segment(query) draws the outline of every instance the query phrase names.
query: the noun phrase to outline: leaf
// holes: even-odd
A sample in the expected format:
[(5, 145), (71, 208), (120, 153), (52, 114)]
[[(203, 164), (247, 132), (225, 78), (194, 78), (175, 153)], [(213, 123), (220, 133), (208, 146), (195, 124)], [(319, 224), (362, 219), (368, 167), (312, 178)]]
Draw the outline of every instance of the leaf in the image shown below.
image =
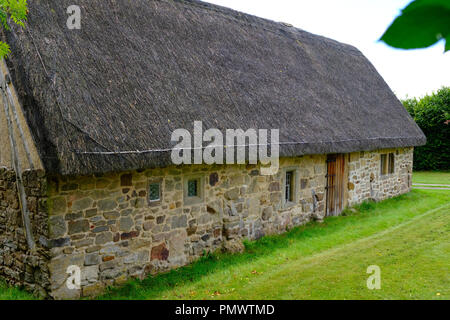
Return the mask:
[(9, 45), (5, 43), (0, 41), (0, 59), (2, 59), (8, 56), (11, 52), (10, 47)]
[(446, 51), (448, 51), (450, 45), (448, 39), (450, 35), (450, 2), (446, 0), (416, 0), (404, 9), (401, 14), (392, 24), (381, 38), (380, 40), (393, 47), (405, 49), (412, 49), (429, 47), (442, 39), (446, 39)]
[(10, 29), (9, 28), (9, 26), (7, 22), (7, 15), (5, 11), (1, 10), (0, 11), (0, 19), (1, 23), (6, 30)]
[(439, 6), (444, 7), (448, 9), (450, 9), (450, 1), (446, 0), (418, 0), (411, 2), (408, 6), (403, 9), (402, 12), (406, 12), (410, 10), (422, 7)]
[[(25, 26), (25, 21), (27, 20), (28, 8), (27, 0), (0, 0), (0, 24), (3, 26), (5, 30), (9, 30), (8, 18), (11, 18), (14, 22), (16, 24), (24, 28)], [(2, 59), (9, 55), (11, 51), (9, 45), (0, 41), (0, 59)]]

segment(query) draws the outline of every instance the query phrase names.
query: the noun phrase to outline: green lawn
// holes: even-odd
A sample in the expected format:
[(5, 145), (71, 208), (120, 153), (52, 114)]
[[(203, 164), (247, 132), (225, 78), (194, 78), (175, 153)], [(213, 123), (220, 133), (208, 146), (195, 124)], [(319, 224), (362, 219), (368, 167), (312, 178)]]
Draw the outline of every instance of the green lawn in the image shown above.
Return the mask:
[[(246, 244), (246, 253), (239, 255), (212, 255), (192, 265), (142, 281), (134, 280), (120, 288), (111, 289), (100, 299), (450, 299), (450, 190), (415, 190), (408, 194), (379, 203), (367, 203), (344, 212), (344, 216), (328, 218), (321, 224), (313, 223), (292, 230), (282, 235), (268, 237)], [(381, 290), (368, 290), (366, 286), (367, 275), (366, 270), (371, 264), (381, 267)], [(8, 288), (0, 283), (0, 299), (21, 299), (31, 297), (17, 289)]]
[(441, 172), (425, 171), (417, 171), (413, 172), (413, 183), (435, 184), (443, 184), (450, 185), (450, 171)]
[[(121, 288), (112, 290), (101, 299), (449, 299), (450, 223), (449, 191), (417, 190), (409, 194), (377, 204), (364, 204), (346, 216), (328, 219), (322, 224), (312, 224), (295, 229), (284, 235), (265, 238), (259, 241), (247, 244), (247, 252), (242, 255), (214, 255), (197, 263), (166, 274), (140, 281), (133, 281)], [(366, 286), (367, 275), (366, 270), (369, 265), (377, 265), (381, 268), (382, 280), (382, 290), (368, 290)]]

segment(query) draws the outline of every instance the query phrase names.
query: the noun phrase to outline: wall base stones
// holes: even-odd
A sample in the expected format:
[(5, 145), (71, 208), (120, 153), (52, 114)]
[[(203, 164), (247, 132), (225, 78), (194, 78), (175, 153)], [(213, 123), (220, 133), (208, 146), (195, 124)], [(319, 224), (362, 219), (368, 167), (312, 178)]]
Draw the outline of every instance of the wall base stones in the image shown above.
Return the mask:
[(30, 217), (34, 239), (36, 239), (37, 247), (35, 251), (29, 251), (24, 232), (18, 196), (16, 190), (16, 179), (14, 171), (3, 166), (0, 170), (0, 277), (6, 280), (9, 284), (17, 286), (22, 286), (39, 296), (45, 297), (48, 295), (50, 282), (49, 280), (48, 263), (49, 259), (48, 250), (40, 244), (38, 240), (42, 237), (45, 238), (47, 234), (47, 213), (45, 205), (46, 201), (45, 197), (40, 196), (46, 193), (47, 186), (43, 171), (26, 171), (23, 175), (23, 179), (26, 192), (28, 205), (31, 216)]
[[(100, 294), (106, 286), (122, 284), (128, 279), (162, 272), (185, 265), (212, 251), (243, 252), (242, 239), (258, 239), (266, 235), (280, 233), (313, 220), (322, 221), (325, 215), (326, 197), (326, 154), (280, 159), (280, 170), (276, 176), (262, 176), (258, 165), (209, 166), (193, 165), (78, 177), (53, 175), (44, 177), (40, 172), (28, 180), (28, 193), (36, 215), (33, 219), (35, 238), (41, 239), (40, 254), (31, 254), (27, 251), (20, 220), (20, 212), (15, 201), (13, 178), (10, 171), (4, 171), (1, 176), (0, 249), (0, 274), (14, 283), (33, 285), (56, 299), (69, 299)], [(412, 165), (412, 148), (396, 150), (395, 175), (379, 178), (379, 152), (353, 153), (349, 155), (349, 205), (371, 198), (379, 200), (409, 191)], [(199, 179), (202, 190), (200, 199), (186, 201), (184, 189), (186, 179)], [(79, 290), (69, 290), (66, 284), (69, 266), (78, 266), (81, 271), (81, 286)], [(294, 171), (295, 191), (291, 203), (284, 200), (285, 170)], [(161, 200), (149, 202), (149, 185), (156, 182), (161, 183)]]

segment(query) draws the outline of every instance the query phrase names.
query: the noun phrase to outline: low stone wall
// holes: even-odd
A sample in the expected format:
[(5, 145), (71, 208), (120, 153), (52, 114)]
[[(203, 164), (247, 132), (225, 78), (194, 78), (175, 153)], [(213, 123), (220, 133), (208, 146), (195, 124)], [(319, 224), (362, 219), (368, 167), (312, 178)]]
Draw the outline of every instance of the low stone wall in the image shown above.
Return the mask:
[[(411, 191), (412, 183), (413, 148), (403, 148), (399, 149), (388, 149), (370, 152), (363, 152), (351, 153), (349, 157), (349, 195), (348, 204), (352, 205), (360, 203), (365, 200), (371, 199), (376, 201), (380, 201), (389, 198)], [(395, 156), (394, 167), (394, 173), (385, 175), (381, 175), (381, 154), (388, 154), (393, 152)]]
[[(85, 177), (54, 177), (49, 180), (49, 209), (50, 237), (55, 246), (51, 251), (50, 271), (51, 279), (51, 295), (56, 298), (74, 298), (84, 295), (98, 294), (106, 285), (119, 284), (131, 277), (141, 277), (149, 273), (157, 273), (188, 264), (205, 253), (219, 249), (225, 244), (232, 247), (235, 240), (243, 238), (256, 239), (268, 234), (281, 233), (294, 226), (303, 224), (313, 219), (322, 219), (324, 214), (324, 201), (326, 156), (306, 156), (294, 159), (282, 159), (281, 168), (295, 166), (298, 170), (298, 185), (295, 204), (287, 208), (282, 202), (282, 170), (275, 176), (261, 176), (257, 166), (188, 166)], [(201, 178), (204, 191), (204, 201), (192, 204), (186, 203), (183, 198), (183, 181), (192, 176)], [(69, 265), (79, 265), (82, 273), (82, 290), (68, 290), (65, 284), (67, 276), (66, 270)], [(157, 203), (148, 203), (148, 186), (151, 181), (162, 181), (162, 200)]]
[[(18, 196), (16, 190), (16, 179), (14, 171), (1, 166), (0, 171), (0, 277), (4, 278), (10, 285), (23, 286), (37, 295), (46, 297), (49, 291), (48, 250), (38, 242), (36, 250), (32, 252), (28, 249), (23, 226)], [(35, 239), (46, 238), (48, 226), (47, 221), (46, 198), (41, 196), (46, 194), (47, 186), (43, 171), (26, 171), (23, 176), (24, 183), (30, 214), (30, 218)]]

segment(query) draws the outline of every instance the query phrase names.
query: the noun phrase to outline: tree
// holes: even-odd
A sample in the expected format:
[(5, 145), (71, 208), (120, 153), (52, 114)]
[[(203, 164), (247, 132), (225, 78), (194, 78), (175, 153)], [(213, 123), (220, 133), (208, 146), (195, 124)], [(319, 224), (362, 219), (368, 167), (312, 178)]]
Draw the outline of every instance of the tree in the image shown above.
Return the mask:
[(402, 14), (394, 20), (392, 24), (383, 35), (380, 40), (391, 46), (396, 48), (409, 49), (425, 48), (430, 46), (441, 40), (445, 40), (445, 52), (450, 50), (450, 0), (415, 0), (402, 10)]
[[(0, 0), (0, 20), (5, 30), (10, 30), (9, 21), (12, 21), (16, 24), (22, 27), (25, 27), (25, 22), (27, 19), (28, 9), (27, 0)], [(7, 43), (0, 41), (0, 59), (2, 59), (8, 55), (11, 51), (9, 46)]]
[(427, 138), (427, 145), (415, 148), (414, 153), (414, 169), (419, 170), (450, 170), (450, 164), (450, 87), (443, 87), (435, 93), (426, 96), (419, 100), (415, 99), (410, 99), (403, 101), (405, 107), (425, 134)]

